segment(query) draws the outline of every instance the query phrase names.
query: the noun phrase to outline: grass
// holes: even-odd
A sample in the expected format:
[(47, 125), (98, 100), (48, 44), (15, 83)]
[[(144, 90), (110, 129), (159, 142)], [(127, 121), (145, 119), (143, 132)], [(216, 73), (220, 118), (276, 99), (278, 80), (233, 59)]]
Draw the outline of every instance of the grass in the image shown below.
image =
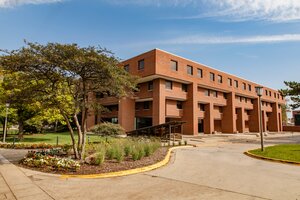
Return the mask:
[[(57, 140), (57, 136), (58, 138), (58, 144), (71, 144), (71, 138), (69, 132), (63, 132), (59, 133), (48, 133), (38, 134), (24, 135), (24, 139), (21, 142), (24, 143), (41, 143), (56, 144)], [(103, 140), (104, 139), (96, 135), (90, 135), (87, 137), (87, 141), (89, 136), (90, 140), (90, 142), (99, 142)], [(11, 135), (9, 135), (6, 140), (6, 142), (13, 142), (13, 136)], [(77, 141), (77, 134), (75, 133), (76, 136), (75, 137)], [(19, 142), (17, 139), (16, 139), (16, 142)], [(15, 136), (16, 138), (17, 138), (17, 136)]]
[(260, 149), (250, 150), (249, 152), (256, 155), (265, 157), (270, 158), (280, 159), (283, 160), (300, 162), (300, 144), (286, 144), (282, 145), (278, 145), (267, 147), (266, 146), (265, 151), (262, 152)]

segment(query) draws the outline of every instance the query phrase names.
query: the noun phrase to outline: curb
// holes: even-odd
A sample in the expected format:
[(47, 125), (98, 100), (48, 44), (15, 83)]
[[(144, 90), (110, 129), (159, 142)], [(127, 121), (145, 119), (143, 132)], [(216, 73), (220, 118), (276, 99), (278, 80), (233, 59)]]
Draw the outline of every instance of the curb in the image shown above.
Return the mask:
[(280, 163), (286, 164), (299, 165), (300, 167), (300, 162), (285, 160), (280, 159), (272, 158), (265, 157), (253, 154), (248, 151), (244, 152), (244, 154), (250, 157), (262, 160), (266, 160), (268, 161)]
[(61, 175), (60, 179), (61, 178), (63, 179), (72, 178), (93, 179), (96, 178), (108, 178), (124, 176), (140, 173), (150, 171), (161, 167), (167, 164), (168, 164), (169, 161), (171, 156), (171, 152), (174, 150), (178, 149), (194, 147), (189, 145), (187, 146), (183, 146), (171, 147), (168, 151), (164, 159), (163, 160), (151, 165), (139, 168), (132, 169), (121, 171), (113, 172), (98, 174), (80, 175)]

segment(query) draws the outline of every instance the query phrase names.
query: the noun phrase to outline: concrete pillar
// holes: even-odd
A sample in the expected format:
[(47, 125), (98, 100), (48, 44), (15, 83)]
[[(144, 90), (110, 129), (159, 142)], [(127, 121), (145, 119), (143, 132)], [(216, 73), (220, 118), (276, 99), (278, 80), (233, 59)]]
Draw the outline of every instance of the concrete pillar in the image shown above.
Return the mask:
[(266, 111), (262, 111), (263, 125), (263, 131), (265, 132), (269, 131), (267, 129), (267, 115)]
[(260, 132), (260, 128), (258, 127), (260, 127), (259, 123), (260, 125), (259, 116), (259, 102), (258, 98), (253, 100), (253, 110), (250, 111), (249, 122), (249, 131), (252, 132)]
[(237, 121), (236, 119), (237, 131), (240, 133), (244, 133), (245, 131), (245, 116), (244, 118), (245, 113), (244, 112), (244, 108), (237, 108)]
[(214, 114), (213, 116), (214, 108), (213, 103), (209, 103), (205, 105), (205, 109), (204, 122), (204, 133), (206, 134), (210, 134), (214, 132)]
[(272, 105), (272, 111), (269, 118), (269, 131), (275, 132), (279, 132), (281, 128), (281, 109), (279, 109), (278, 104), (279, 103), (274, 103), (270, 104)]
[(153, 98), (152, 111), (153, 121), (153, 125), (158, 125), (164, 123), (165, 123), (166, 108), (165, 89), (166, 91), (165, 84), (165, 80), (161, 79), (155, 79), (153, 82)]
[(126, 131), (130, 131), (134, 130), (135, 111), (135, 100), (128, 97), (124, 97), (119, 100), (118, 120), (118, 122), (125, 130)]
[(236, 131), (236, 125), (235, 108), (235, 93), (233, 92), (227, 94), (227, 105), (223, 107), (223, 112), (221, 126), (222, 124), (222, 132), (225, 133), (235, 133)]
[(183, 107), (183, 114), (182, 121), (183, 121), (187, 122), (183, 125), (183, 134), (190, 135), (197, 135), (198, 133), (198, 120), (197, 116), (198, 104), (197, 94), (198, 90), (198, 85), (195, 83), (191, 83), (193, 84), (188, 85), (188, 93), (187, 100), (184, 102)]

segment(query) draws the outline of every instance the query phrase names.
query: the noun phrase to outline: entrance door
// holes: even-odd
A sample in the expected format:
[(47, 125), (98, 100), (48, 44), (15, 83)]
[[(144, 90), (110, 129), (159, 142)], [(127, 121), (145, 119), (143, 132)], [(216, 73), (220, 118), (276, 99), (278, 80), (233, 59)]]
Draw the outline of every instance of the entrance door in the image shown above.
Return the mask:
[(204, 120), (202, 119), (198, 119), (198, 133), (204, 133)]

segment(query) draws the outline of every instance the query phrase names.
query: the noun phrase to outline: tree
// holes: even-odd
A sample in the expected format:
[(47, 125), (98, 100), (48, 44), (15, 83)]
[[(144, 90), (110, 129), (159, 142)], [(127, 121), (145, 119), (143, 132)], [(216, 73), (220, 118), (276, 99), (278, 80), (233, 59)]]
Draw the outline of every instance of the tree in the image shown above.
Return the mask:
[[(42, 84), (35, 92), (41, 98), (39, 102), (43, 102), (44, 106), (55, 108), (59, 110), (69, 128), (72, 141), (75, 158), (83, 158), (86, 140), (86, 122), (89, 109), (102, 106), (96, 105), (89, 97), (97, 92), (106, 94), (108, 93), (112, 96), (119, 97), (131, 95), (136, 85), (136, 78), (129, 75), (123, 68), (119, 67), (119, 60), (110, 52), (105, 49), (93, 47), (82, 48), (75, 44), (67, 44), (49, 43), (45, 45), (34, 43), (26, 43), (25, 47), (12, 51), (6, 51), (7, 55), (0, 57), (0, 65), (6, 70), (14, 72), (21, 72), (27, 75), (31, 81), (37, 84)], [(78, 135), (78, 141), (76, 145), (73, 128), (71, 125), (72, 120), (75, 122)], [(82, 121), (77, 120), (80, 113), (82, 114)]]
[(14, 110), (16, 114), (15, 118), (19, 126), (19, 138), (21, 139), (23, 138), (24, 126), (25, 121), (30, 119), (36, 115), (40, 112), (40, 104), (35, 100), (34, 95), (34, 91), (41, 85), (34, 83), (36, 82), (31, 82), (25, 74), (19, 72), (7, 73), (4, 72), (4, 76), (0, 82), (0, 95), (1, 93), (0, 101), (4, 106), (5, 102), (10, 104), (10, 109)]
[(289, 81), (286, 81), (284, 82), (287, 87), (287, 89), (282, 89), (281, 92), (284, 96), (289, 96), (293, 103), (291, 104), (290, 105), (292, 109), (296, 109), (300, 107), (300, 83), (293, 81), (287, 82)]

